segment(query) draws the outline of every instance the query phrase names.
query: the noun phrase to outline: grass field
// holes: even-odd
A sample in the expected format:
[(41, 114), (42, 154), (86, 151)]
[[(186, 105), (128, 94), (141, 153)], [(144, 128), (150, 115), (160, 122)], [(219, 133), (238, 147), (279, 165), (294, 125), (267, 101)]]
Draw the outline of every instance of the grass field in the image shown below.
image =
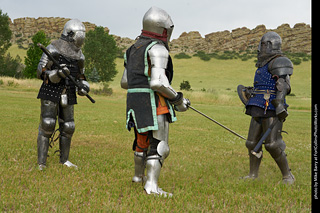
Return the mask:
[[(164, 164), (160, 177), (160, 187), (174, 194), (173, 198), (168, 199), (144, 195), (142, 184), (133, 184), (131, 180), (134, 170), (132, 143), (134, 135), (125, 129), (125, 102), (126, 92), (120, 88), (119, 83), (122, 73), (122, 61), (117, 59), (119, 73), (110, 85), (114, 93), (110, 96), (92, 95), (97, 102), (93, 105), (86, 98), (80, 97), (79, 104), (75, 106), (76, 131), (73, 137), (70, 157), (70, 161), (79, 166), (78, 170), (66, 168), (59, 164), (58, 155), (53, 152), (58, 149), (58, 143), (50, 150), (46, 172), (38, 172), (36, 144), (37, 132), (40, 115), (40, 101), (35, 98), (41, 82), (37, 80), (19, 80), (1, 77), (0, 98), (0, 211), (29, 212), (65, 211), (90, 212), (110, 211), (121, 212), (209, 212), (311, 212), (311, 65), (309, 61), (295, 67), (291, 82), (293, 95), (288, 97), (289, 115), (284, 125), (284, 130), (290, 134), (283, 134), (287, 147), (288, 162), (297, 181), (289, 187), (281, 184), (281, 174), (271, 156), (265, 151), (258, 180), (252, 181), (245, 181), (239, 178), (248, 174), (249, 162), (245, 142), (191, 110), (183, 113), (177, 113), (178, 121), (171, 125), (169, 141), (171, 152)], [(226, 61), (212, 59), (206, 62), (194, 58), (174, 60), (175, 73), (173, 87), (178, 90), (181, 82), (188, 79), (194, 91), (184, 92), (184, 96), (190, 99), (191, 105), (246, 137), (250, 120), (244, 113), (244, 107), (236, 95), (237, 84), (252, 86), (255, 68), (253, 61), (230, 60)], [(96, 89), (100, 85), (93, 85)]]

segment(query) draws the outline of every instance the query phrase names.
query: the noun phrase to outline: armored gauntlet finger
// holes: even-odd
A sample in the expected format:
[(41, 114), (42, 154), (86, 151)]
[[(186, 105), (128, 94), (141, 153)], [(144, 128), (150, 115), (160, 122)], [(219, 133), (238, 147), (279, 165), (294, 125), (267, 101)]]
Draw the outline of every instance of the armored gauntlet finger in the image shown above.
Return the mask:
[(58, 73), (61, 78), (66, 78), (69, 74), (70, 76), (70, 71), (64, 64), (60, 66), (62, 66), (62, 69), (59, 69)]

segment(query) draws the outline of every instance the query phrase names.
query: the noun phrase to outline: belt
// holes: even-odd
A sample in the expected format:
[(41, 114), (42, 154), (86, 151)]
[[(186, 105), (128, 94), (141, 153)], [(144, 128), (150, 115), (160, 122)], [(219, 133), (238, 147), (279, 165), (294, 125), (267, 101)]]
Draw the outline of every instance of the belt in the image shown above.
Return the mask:
[(270, 96), (271, 94), (276, 95), (276, 91), (274, 90), (264, 89), (266, 90), (255, 89), (253, 92), (253, 94), (263, 94), (263, 97), (265, 101), (265, 107), (264, 114), (266, 114), (267, 109), (269, 105)]
[(272, 90), (266, 89), (265, 90), (255, 89), (254, 91), (253, 89), (253, 94), (271, 94), (276, 95), (276, 90)]

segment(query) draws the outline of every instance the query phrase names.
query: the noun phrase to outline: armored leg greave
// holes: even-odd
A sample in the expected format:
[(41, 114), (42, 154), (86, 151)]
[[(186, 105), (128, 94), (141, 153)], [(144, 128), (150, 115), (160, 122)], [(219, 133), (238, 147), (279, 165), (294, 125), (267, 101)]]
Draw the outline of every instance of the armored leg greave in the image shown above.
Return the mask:
[[(272, 130), (269, 136), (266, 140), (265, 143), (265, 147), (277, 164), (282, 174), (283, 178), (283, 183), (287, 183), (292, 184), (294, 181), (294, 176), (293, 176), (289, 167), (286, 155), (284, 151), (286, 147), (285, 143), (282, 139), (282, 134), (281, 136), (283, 122), (278, 122), (278, 123)], [(272, 118), (270, 118), (265, 120), (263, 123), (263, 128), (265, 129), (272, 123), (274, 119), (279, 119), (276, 117)]]
[(60, 133), (59, 148), (60, 146), (60, 163), (65, 164), (70, 167), (71, 166), (76, 167), (75, 165), (68, 161), (70, 150), (71, 143), (71, 139), (75, 130), (74, 117), (74, 109), (73, 105), (66, 105), (68, 106), (60, 107), (59, 119)]
[(250, 153), (249, 154), (249, 162), (250, 168), (249, 175), (243, 177), (243, 179), (254, 179), (258, 178), (258, 174), (260, 165), (262, 158), (261, 156), (261, 158), (257, 158), (257, 157)]
[(38, 160), (38, 164), (41, 165), (45, 166), (46, 164), (47, 156), (49, 145), (49, 138), (44, 136), (40, 134), (39, 133), (37, 140), (37, 144)]
[(289, 167), (286, 156), (285, 152), (282, 152), (281, 155), (274, 159), (278, 166), (281, 172), (283, 177), (282, 182), (285, 184), (293, 184), (295, 180), (295, 179), (292, 173), (291, 174), (291, 169)]
[(157, 155), (152, 155), (154, 156), (148, 156), (146, 164), (147, 174), (147, 180), (145, 185), (144, 188), (147, 193), (147, 194), (156, 193), (154, 194), (159, 194), (158, 191), (158, 181), (162, 165), (161, 164), (159, 159), (161, 158)]
[(68, 160), (69, 156), (70, 149), (71, 143), (71, 138), (66, 138), (68, 137), (61, 136), (59, 141), (60, 155), (60, 163), (64, 163)]
[[(242, 178), (247, 179), (249, 179), (247, 178), (254, 179), (258, 177), (258, 175), (259, 168), (262, 158), (262, 156), (260, 159), (254, 156), (251, 152), (254, 148), (258, 142), (262, 132), (262, 127), (261, 122), (259, 118), (252, 118), (251, 121), (249, 129), (248, 137), (246, 142), (246, 146), (248, 150), (249, 156), (249, 162), (250, 168), (249, 175), (248, 175)], [(263, 149), (261, 148), (259, 151), (260, 151)]]
[(147, 180), (145, 185), (144, 188), (147, 194), (154, 194), (159, 195), (165, 197), (170, 197), (174, 196), (170, 193), (164, 191), (160, 188), (158, 186), (158, 181), (160, 174), (161, 169), (163, 161), (159, 160), (162, 158), (158, 155), (151, 155), (153, 156), (148, 156), (146, 164), (147, 172)]
[(135, 170), (135, 174), (133, 178), (132, 177), (132, 182), (142, 182), (146, 181), (145, 172), (145, 160), (143, 152), (134, 152), (134, 156)]
[(166, 159), (170, 152), (168, 142), (168, 138), (169, 124), (166, 115), (158, 115), (158, 120), (159, 130), (153, 131), (152, 133), (152, 137), (150, 140), (150, 145), (146, 161), (147, 176), (147, 180), (144, 188), (147, 194), (155, 194), (160, 195), (166, 197), (170, 197), (173, 195), (164, 191), (158, 187), (158, 181), (160, 174), (161, 168), (165, 158)]
[(58, 108), (58, 104), (51, 101), (45, 100), (41, 100), (41, 114), (39, 127), (39, 131), (37, 141), (38, 162), (40, 170), (46, 166), (47, 155), (49, 146), (49, 140), (54, 131), (56, 123), (56, 119)]

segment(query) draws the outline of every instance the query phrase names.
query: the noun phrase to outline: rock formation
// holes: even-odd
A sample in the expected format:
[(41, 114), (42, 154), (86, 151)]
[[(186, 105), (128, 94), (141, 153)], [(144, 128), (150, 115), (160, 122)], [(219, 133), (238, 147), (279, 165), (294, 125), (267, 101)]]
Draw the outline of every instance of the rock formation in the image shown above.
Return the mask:
[[(227, 30), (208, 34), (202, 37), (200, 33), (196, 31), (186, 32), (182, 33), (179, 38), (171, 40), (170, 45), (169, 44), (171, 52), (176, 53), (184, 52), (192, 54), (198, 51), (203, 51), (207, 53), (218, 51), (231, 51), (256, 50), (258, 44), (263, 34), (270, 30), (263, 25), (258, 25), (257, 27), (251, 30), (245, 27), (235, 29), (230, 32)], [(48, 37), (52, 39), (56, 39), (60, 37), (64, 25), (69, 19), (57, 17), (48, 17), (30, 18), (19, 18), (12, 21), (10, 19), (10, 28), (13, 32), (12, 39), (12, 43), (17, 43), (26, 48), (31, 42), (31, 37), (40, 30), (44, 30)], [(311, 53), (311, 26), (304, 23), (298, 23), (292, 28), (287, 24), (283, 24), (276, 29), (271, 30), (278, 33), (282, 38), (283, 43), (282, 48), (283, 51)], [(124, 50), (134, 43), (134, 40), (128, 38), (124, 38), (114, 35), (115, 41), (120, 49)], [(96, 27), (96, 25), (88, 22), (84, 22), (87, 31), (92, 30)], [(104, 31), (110, 31), (106, 26)]]
[[(31, 42), (31, 37), (39, 31), (41, 30), (45, 31), (46, 35), (52, 39), (56, 39), (60, 37), (63, 29), (66, 22), (71, 19), (56, 17), (47, 17), (31, 18), (27, 17), (23, 18), (14, 19), (13, 22), (10, 19), (10, 28), (12, 32), (12, 37), (11, 42), (15, 43), (19, 43), (24, 46), (28, 46)], [(97, 25), (87, 22), (83, 22), (86, 28), (87, 32), (94, 29)], [(106, 26), (104, 31), (110, 31)]]
[(193, 53), (199, 51), (203, 51), (208, 53), (216, 51), (235, 51), (251, 49), (256, 49), (259, 42), (263, 34), (269, 31), (274, 31), (278, 33), (282, 38), (283, 43), (282, 48), (283, 51), (311, 53), (311, 26), (303, 23), (299, 23), (292, 28), (290, 28), (289, 24), (284, 24), (273, 30), (269, 30), (263, 25), (259, 25), (255, 28), (251, 30), (245, 27), (235, 29), (231, 31), (226, 30), (224, 31), (207, 34), (204, 38), (197, 32), (182, 33), (178, 39), (172, 40), (170, 46), (172, 52), (182, 52)]
[(282, 38), (283, 43), (282, 48), (283, 51), (298, 52), (311, 53), (311, 26), (304, 23), (299, 23), (290, 28), (289, 24), (283, 24), (276, 29), (269, 30), (263, 25), (259, 25), (255, 28), (251, 30), (245, 27), (235, 29), (230, 32), (227, 30), (208, 34), (203, 38), (200, 33), (194, 31), (187, 33), (186, 32), (182, 33), (178, 39), (173, 39), (170, 44), (171, 52), (180, 52), (193, 53), (199, 51), (203, 51), (209, 53), (216, 51), (237, 51), (241, 50), (243, 51), (248, 49), (255, 50), (263, 34), (269, 31), (276, 31)]

